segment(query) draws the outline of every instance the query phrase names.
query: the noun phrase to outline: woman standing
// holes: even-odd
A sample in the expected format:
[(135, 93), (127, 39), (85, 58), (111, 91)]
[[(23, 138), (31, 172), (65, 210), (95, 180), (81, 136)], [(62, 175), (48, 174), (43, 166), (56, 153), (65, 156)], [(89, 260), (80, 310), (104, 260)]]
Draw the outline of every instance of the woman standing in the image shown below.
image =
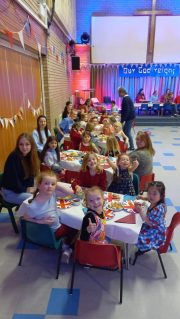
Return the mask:
[(8, 202), (17, 204), (21, 204), (24, 200), (31, 196), (34, 191), (34, 177), (38, 174), (39, 170), (39, 161), (34, 141), (31, 135), (26, 133), (22, 133), (17, 140), (15, 149), (9, 155), (5, 163), (2, 184), (2, 195), (4, 199)]

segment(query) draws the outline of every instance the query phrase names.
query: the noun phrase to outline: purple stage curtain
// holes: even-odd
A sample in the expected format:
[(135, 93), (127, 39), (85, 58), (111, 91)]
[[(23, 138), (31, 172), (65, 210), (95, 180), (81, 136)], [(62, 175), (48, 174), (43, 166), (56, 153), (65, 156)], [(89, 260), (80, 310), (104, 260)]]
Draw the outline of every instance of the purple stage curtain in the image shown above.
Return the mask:
[(159, 100), (165, 92), (168, 87), (174, 94), (174, 98), (175, 97), (180, 94), (180, 77), (133, 77), (135, 78), (121, 77), (119, 75), (119, 65), (91, 65), (91, 87), (95, 89), (95, 97), (97, 97), (101, 103), (103, 101), (103, 96), (110, 96), (113, 101), (114, 99), (119, 106), (120, 104), (120, 100), (118, 94), (118, 87), (124, 87), (133, 100), (134, 102), (138, 92), (140, 88), (143, 88), (145, 93), (146, 98), (148, 101), (150, 97), (155, 89), (158, 91)]

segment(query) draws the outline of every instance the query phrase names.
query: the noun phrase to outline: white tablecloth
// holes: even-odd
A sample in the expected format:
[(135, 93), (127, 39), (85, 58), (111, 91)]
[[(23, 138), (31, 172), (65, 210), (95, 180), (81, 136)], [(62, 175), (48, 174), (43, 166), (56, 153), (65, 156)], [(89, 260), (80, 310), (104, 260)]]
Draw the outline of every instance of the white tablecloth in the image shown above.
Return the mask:
[[(116, 212), (114, 218), (106, 222), (106, 235), (112, 239), (115, 240), (119, 240), (125, 243), (131, 244), (135, 244), (137, 241), (139, 233), (141, 228), (142, 222), (141, 218), (139, 214), (135, 214), (136, 220), (136, 224), (134, 224), (116, 223), (115, 220), (117, 220), (122, 217), (126, 216), (129, 214), (125, 211), (119, 211), (121, 212)], [(80, 230), (81, 228), (82, 220), (84, 216), (83, 207), (81, 203), (79, 206), (71, 206), (70, 208), (64, 209), (59, 209), (61, 218), (61, 223), (69, 226), (76, 229)]]

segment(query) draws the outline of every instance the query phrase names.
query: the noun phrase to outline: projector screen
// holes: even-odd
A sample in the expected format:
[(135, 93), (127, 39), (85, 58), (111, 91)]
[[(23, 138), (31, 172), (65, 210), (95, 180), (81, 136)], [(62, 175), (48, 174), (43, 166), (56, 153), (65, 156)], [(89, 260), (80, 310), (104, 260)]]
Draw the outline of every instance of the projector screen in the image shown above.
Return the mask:
[(157, 16), (156, 19), (155, 44), (154, 42), (154, 57), (153, 62), (156, 63), (179, 63), (180, 61), (180, 16)]
[(146, 63), (147, 45), (148, 40), (148, 36), (149, 16), (130, 16), (126, 17), (118, 16), (93, 16), (91, 19), (91, 63), (103, 63), (107, 64), (118, 63)]

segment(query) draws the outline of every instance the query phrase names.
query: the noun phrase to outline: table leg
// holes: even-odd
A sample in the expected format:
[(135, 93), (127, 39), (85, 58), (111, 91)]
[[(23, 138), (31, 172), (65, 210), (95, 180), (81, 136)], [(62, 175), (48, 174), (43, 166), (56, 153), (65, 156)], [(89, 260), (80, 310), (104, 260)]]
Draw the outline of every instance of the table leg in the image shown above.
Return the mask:
[(125, 264), (125, 269), (129, 270), (129, 244), (128, 243), (124, 243), (124, 250)]

